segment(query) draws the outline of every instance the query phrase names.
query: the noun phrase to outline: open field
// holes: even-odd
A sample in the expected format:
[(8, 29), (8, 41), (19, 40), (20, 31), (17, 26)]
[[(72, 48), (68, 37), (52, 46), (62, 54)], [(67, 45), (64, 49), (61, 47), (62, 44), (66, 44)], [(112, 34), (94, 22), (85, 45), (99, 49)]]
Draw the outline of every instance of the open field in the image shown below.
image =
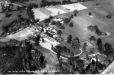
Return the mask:
[(56, 56), (57, 55), (53, 53), (45, 48), (41, 47), (40, 48), (38, 47), (34, 47), (37, 49), (41, 51), (45, 57), (45, 58), (47, 62), (46, 68), (42, 69), (41, 72), (36, 72), (39, 73), (44, 72), (48, 72), (52, 73), (58, 71), (58, 66), (57, 68), (58, 64), (57, 66), (58, 62), (58, 60)]
[[(95, 16), (92, 18), (89, 19), (89, 21), (92, 20), (93, 24), (95, 24), (98, 25), (100, 27), (101, 31), (105, 31), (105, 32), (108, 32), (112, 34), (109, 37), (105, 37), (103, 38), (104, 42), (110, 42), (113, 45), (113, 48), (114, 48), (114, 40), (113, 39), (114, 39), (114, 7), (110, 4), (111, 0), (109, 1), (109, 0), (106, 0), (107, 2), (103, 1), (103, 0), (98, 0), (97, 2), (99, 2), (101, 5), (99, 5), (98, 9), (100, 9), (107, 12), (107, 13), (111, 13), (112, 16), (112, 19), (106, 19), (106, 17), (103, 16), (103, 14), (97, 13), (97, 10), (95, 11), (95, 9), (93, 10), (93, 9), (92, 10), (89, 10), (95, 13)], [(84, 3), (84, 5), (87, 5), (88, 7), (90, 7), (94, 5), (94, 2), (90, 2), (90, 3)], [(92, 5), (89, 5), (89, 4), (92, 4)], [(101, 15), (99, 16), (99, 15)], [(109, 2), (109, 3), (108, 2)], [(87, 4), (88, 4), (88, 5)], [(87, 11), (88, 12), (88, 11)], [(82, 12), (83, 13), (83, 12)], [(95, 22), (96, 21), (96, 22)]]

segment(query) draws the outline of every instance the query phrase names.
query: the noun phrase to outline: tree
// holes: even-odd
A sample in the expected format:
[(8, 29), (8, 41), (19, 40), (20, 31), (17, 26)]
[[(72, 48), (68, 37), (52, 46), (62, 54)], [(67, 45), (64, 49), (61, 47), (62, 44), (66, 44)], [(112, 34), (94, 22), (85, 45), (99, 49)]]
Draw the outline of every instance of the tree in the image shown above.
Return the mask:
[(96, 3), (96, 6), (100, 5), (100, 3)]
[[(24, 71), (22, 64), (22, 58), (23, 60), (22, 54), (20, 49), (20, 45), (16, 45), (18, 44), (17, 43), (20, 43), (20, 42), (17, 42), (15, 41), (17, 40), (11, 40), (8, 42), (4, 42), (9, 44), (5, 45), (7, 46), (0, 47), (0, 53), (2, 53), (2, 54), (2, 58), (0, 55), (0, 64), (1, 68), (0, 66), (1, 72), (1, 73), (5, 74), (3, 73), (7, 74), (6, 73), (8, 74), (10, 70), (10, 73), (10, 74), (15, 72), (11, 72), (12, 71)], [(14, 44), (12, 44), (12, 41), (16, 43), (16, 44)], [(7, 55), (3, 56), (5, 53)], [(10, 48), (10, 52), (9, 50)], [(3, 49), (3, 53), (2, 51)]]
[(73, 22), (70, 22), (69, 27), (73, 27), (74, 26)]
[(42, 3), (44, 3), (48, 0), (41, 0)]
[(21, 7), (19, 6), (17, 6), (17, 10), (21, 10)]
[(45, 56), (41, 55), (40, 58), (40, 64), (42, 68), (45, 68)]
[(71, 46), (76, 49), (79, 49), (80, 47), (80, 41), (78, 37), (75, 37), (72, 41), (72, 45)]
[(67, 43), (71, 43), (72, 39), (72, 35), (68, 35), (67, 39)]
[(105, 67), (105, 65), (100, 63), (98, 60), (94, 61), (96, 60), (92, 60), (92, 62), (87, 66), (85, 70), (86, 72), (86, 74), (98, 74), (101, 69), (102, 71)]
[(29, 4), (27, 8), (27, 13), (30, 19), (34, 20), (34, 12), (32, 11), (33, 5), (31, 4)]
[(85, 51), (86, 51), (87, 45), (87, 43), (84, 43), (83, 46), (82, 50), (83, 49)]
[(71, 18), (65, 18), (64, 21), (65, 24), (68, 24), (71, 20)]
[(68, 63), (72, 66), (72, 70), (76, 71), (76, 69), (79, 73), (80, 72), (84, 69), (84, 61), (79, 58), (81, 57), (76, 56), (78, 57), (71, 57), (68, 59)]
[(104, 50), (102, 40), (101, 38), (98, 38), (97, 41), (98, 50), (102, 53), (104, 52)]
[(110, 43), (105, 43), (104, 45), (105, 51), (105, 53), (108, 57), (112, 52), (113, 54), (113, 49)]
[(35, 19), (35, 21), (33, 22), (37, 23), (41, 20), (39, 19)]
[(52, 16), (48, 16), (50, 17), (44, 20), (45, 23), (50, 23), (50, 21), (54, 18)]
[(71, 3), (71, 0), (67, 0), (68, 3)]
[(34, 39), (36, 45), (39, 45), (41, 36), (40, 35), (36, 35), (38, 36), (35, 38)]
[(23, 52), (24, 50), (23, 63), (25, 69), (31, 71), (39, 70), (45, 67), (46, 62), (45, 58), (41, 52), (37, 50), (32, 48), (32, 44), (30, 44), (30, 42), (25, 41), (23, 48), (24, 46), (23, 50), (24, 48)]
[(60, 49), (58, 49), (57, 53), (57, 57), (59, 60), (60, 56), (60, 51), (61, 53)]
[(76, 9), (74, 12), (74, 16), (77, 16), (78, 12)]
[(60, 29), (65, 29), (65, 27), (64, 26), (60, 26)]
[(90, 32), (95, 32), (99, 37), (102, 33), (96, 24), (95, 26), (90, 25), (89, 27), (88, 25), (88, 30), (92, 31)]
[(62, 31), (60, 29), (59, 31), (58, 29), (57, 34), (61, 36), (62, 35)]
[(52, 21), (51, 24), (52, 25), (56, 25), (56, 21)]
[(10, 0), (11, 3), (14, 3), (16, 1), (14, 0)]
[(67, 2), (68, 1), (64, 0), (62, 2), (62, 4), (66, 4)]
[(85, 70), (86, 70), (86, 74), (93, 74), (93, 71), (95, 75), (96, 74), (95, 71), (98, 73), (98, 70), (96, 68), (96, 64), (94, 60), (92, 60), (92, 62), (87, 66)]
[(94, 31), (94, 29), (92, 25), (91, 25), (87, 27), (88, 30), (92, 32)]
[(98, 61), (96, 61), (96, 69), (97, 67), (98, 71), (100, 70), (104, 70), (106, 68), (105, 64), (102, 64)]
[(109, 14), (105, 17), (108, 19), (111, 19), (112, 18), (111, 14)]
[(92, 14), (92, 12), (89, 12), (88, 15), (91, 16)]
[(21, 25), (22, 21), (23, 21), (22, 16), (23, 15), (18, 14), (20, 15), (17, 15), (18, 20), (17, 18), (17, 20), (20, 25)]
[(33, 47), (31, 43), (27, 41), (25, 41), (25, 50), (27, 54), (27, 57), (29, 61), (32, 60), (31, 50)]
[(92, 36), (88, 39), (91, 41), (96, 41), (96, 37), (94, 36)]
[(60, 55), (62, 47), (60, 46), (56, 46), (57, 56), (58, 60), (60, 57)]
[(95, 32), (96, 34), (100, 36), (102, 33), (98, 27), (97, 25), (94, 26)]
[(52, 21), (53, 17), (54, 16), (49, 16), (49, 20), (50, 18)]
[(77, 61), (77, 65), (78, 63), (77, 68), (80, 73), (84, 68), (84, 61), (80, 59), (78, 60)]
[(57, 58), (59, 62), (59, 67), (61, 71), (62, 68), (62, 59), (60, 58), (61, 54), (61, 51), (62, 47), (60, 46), (56, 46), (55, 48), (57, 52)]

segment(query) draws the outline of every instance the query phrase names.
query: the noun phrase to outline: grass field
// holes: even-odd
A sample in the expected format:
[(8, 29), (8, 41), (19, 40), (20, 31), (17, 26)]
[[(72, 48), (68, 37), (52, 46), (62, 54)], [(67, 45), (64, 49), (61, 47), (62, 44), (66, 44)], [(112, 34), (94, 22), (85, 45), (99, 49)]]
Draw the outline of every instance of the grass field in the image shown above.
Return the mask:
[[(98, 8), (107, 12), (111, 14), (112, 15), (112, 19), (105, 19), (107, 18), (102, 15), (101, 17), (101, 14), (95, 12), (96, 15), (94, 19), (93, 17), (93, 22), (98, 21), (100, 21), (96, 24), (100, 27), (101, 31), (103, 31), (113, 33), (108, 37), (103, 38), (104, 42), (108, 42), (112, 44), (112, 45), (114, 49), (114, 5), (113, 7), (114, 3), (112, 1), (114, 0), (104, 0), (106, 1), (102, 0), (98, 0), (95, 2), (97, 2), (101, 4)], [(94, 1), (92, 4), (92, 2), (90, 3), (83, 3), (89, 7), (91, 7), (92, 5), (92, 8), (94, 4), (95, 5)]]
[[(43, 54), (44, 55), (47, 62), (46, 66), (43, 70), (42, 68), (42, 72), (48, 72), (46, 71), (50, 72), (53, 72), (58, 70), (57, 63), (58, 65), (58, 61), (56, 60), (58, 60), (56, 56), (57, 55), (44, 48), (40, 47), (36, 47), (36, 49), (40, 50)], [(39, 72), (38, 71), (38, 73), (39, 73)]]
[[(80, 41), (84, 41), (89, 39), (89, 37), (93, 35), (97, 37), (96, 38), (100, 37), (90, 32), (88, 32), (87, 27), (87, 26), (92, 25), (97, 25), (102, 32), (107, 32), (111, 33), (111, 35), (107, 37), (102, 37), (103, 41), (103, 43), (110, 42), (114, 49), (114, 18), (113, 7), (110, 6), (112, 5), (108, 6), (110, 3), (109, 4), (106, 0), (106, 2), (102, 0), (100, 1), (97, 0), (97, 1), (81, 3), (84, 5), (88, 7), (89, 8), (81, 11), (80, 10), (77, 16), (72, 19), (73, 23), (74, 23), (74, 27), (72, 28), (70, 28), (68, 24), (63, 25), (65, 26), (65, 31), (64, 29), (62, 30), (63, 32), (62, 36), (65, 40), (68, 34), (69, 36), (70, 34), (73, 35), (73, 39), (75, 37), (79, 37), (80, 39)], [(107, 19), (106, 16), (109, 12), (110, 15), (111, 13), (112, 19)], [(79, 50), (75, 50), (75, 54), (78, 54), (80, 51)], [(62, 45), (66, 45), (68, 47), (69, 45), (64, 42), (63, 41)], [(92, 16), (87, 15), (89, 14), (87, 13), (92, 12)], [(96, 6), (96, 3), (100, 3), (100, 5), (98, 6)], [(66, 16), (69, 14), (65, 15)], [(73, 50), (72, 48), (71, 50)]]

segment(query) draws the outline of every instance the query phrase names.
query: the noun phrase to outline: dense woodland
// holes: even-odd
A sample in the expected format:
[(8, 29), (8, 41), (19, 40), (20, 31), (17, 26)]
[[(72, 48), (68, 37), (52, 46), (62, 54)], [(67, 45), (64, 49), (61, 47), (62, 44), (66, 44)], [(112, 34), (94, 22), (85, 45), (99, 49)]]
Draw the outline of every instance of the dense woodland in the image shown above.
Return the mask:
[[(43, 55), (37, 48), (37, 50), (33, 48), (33, 45), (26, 41), (21, 42), (13, 40), (12, 40), (9, 42), (5, 43), (1, 43), (0, 52), (1, 56), (0, 54), (0, 60), (1, 58), (0, 63), (0, 71), (1, 73), (5, 73), (6, 75), (6, 73), (10, 74), (15, 73), (13, 74), (24, 73), (32, 73), (32, 71), (40, 70), (44, 68), (45, 68), (46, 63), (45, 56), (43, 56)], [(13, 43), (15, 44), (12, 44)]]

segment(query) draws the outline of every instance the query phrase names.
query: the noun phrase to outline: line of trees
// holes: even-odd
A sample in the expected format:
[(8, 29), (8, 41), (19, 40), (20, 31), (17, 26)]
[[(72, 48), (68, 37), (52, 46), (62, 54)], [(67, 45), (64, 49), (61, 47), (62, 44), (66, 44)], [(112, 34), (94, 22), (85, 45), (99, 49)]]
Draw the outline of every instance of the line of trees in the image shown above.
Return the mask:
[(10, 2), (15, 3), (15, 2), (19, 2), (20, 3), (30, 1), (28, 0), (10, 0)]
[(80, 41), (78, 37), (75, 37), (72, 41), (71, 46), (73, 47), (71, 48), (78, 49), (80, 48)]
[(101, 38), (98, 38), (97, 41), (98, 50), (102, 53), (106, 54), (107, 56), (111, 54), (112, 53), (114, 53), (114, 50), (111, 44), (106, 42), (104, 45)]
[(102, 64), (97, 60), (98, 61), (92, 60), (91, 63), (89, 63), (87, 67), (83, 70), (82, 69), (81, 74), (99, 74), (101, 72), (99, 71), (103, 71), (106, 67), (105, 64)]
[(45, 58), (42, 53), (38, 50), (34, 49), (32, 44), (29, 43), (31, 42), (24, 41), (26, 42), (22, 43), (22, 50), (25, 52), (22, 53), (23, 59), (23, 66), (26, 72), (29, 71), (42, 70), (40, 69), (45, 68), (46, 62)]
[(97, 41), (97, 46), (100, 53), (106, 55), (107, 57), (106, 61), (107, 60), (111, 62), (108, 63), (111, 63), (114, 59), (114, 50), (111, 44), (107, 42), (103, 43), (103, 42), (101, 38), (98, 38)]
[(73, 2), (74, 1), (68, 0), (56, 1), (54, 1), (42, 0), (40, 6), (41, 7), (49, 6), (54, 5), (54, 6), (57, 5), (69, 4), (77, 2), (83, 2), (90, 1), (94, 1), (92, 0), (77, 0)]
[[(2, 46), (0, 46), (0, 55), (1, 53), (0, 58), (0, 72), (4, 74), (12, 74), (13, 72), (13, 74), (17, 73), (15, 74), (22, 73), (26, 74), (30, 73), (34, 73), (30, 71), (40, 70), (44, 68), (45, 68), (47, 61), (46, 63), (45, 56), (38, 50), (34, 49), (32, 44), (30, 42), (26, 41), (21, 42), (13, 40), (9, 41), (11, 42), (7, 42)], [(14, 43), (16, 44), (11, 44)]]

